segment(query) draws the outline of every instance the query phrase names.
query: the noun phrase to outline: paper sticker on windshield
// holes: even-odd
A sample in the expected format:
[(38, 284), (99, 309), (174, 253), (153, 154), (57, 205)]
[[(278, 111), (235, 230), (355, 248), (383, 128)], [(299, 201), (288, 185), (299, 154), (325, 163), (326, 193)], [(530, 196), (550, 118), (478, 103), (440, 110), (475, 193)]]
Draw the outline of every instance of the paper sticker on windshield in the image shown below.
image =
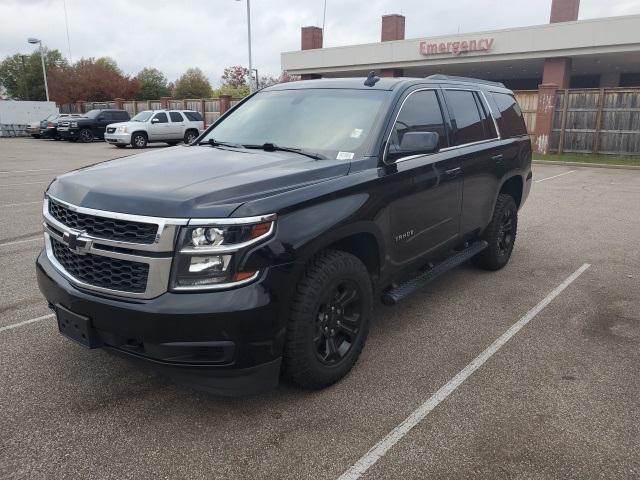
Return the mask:
[(352, 138), (359, 138), (363, 132), (363, 129), (355, 128), (354, 128), (351, 133), (350, 136)]
[(350, 160), (354, 158), (354, 153), (352, 152), (347, 152), (339, 151), (337, 155), (337, 160)]

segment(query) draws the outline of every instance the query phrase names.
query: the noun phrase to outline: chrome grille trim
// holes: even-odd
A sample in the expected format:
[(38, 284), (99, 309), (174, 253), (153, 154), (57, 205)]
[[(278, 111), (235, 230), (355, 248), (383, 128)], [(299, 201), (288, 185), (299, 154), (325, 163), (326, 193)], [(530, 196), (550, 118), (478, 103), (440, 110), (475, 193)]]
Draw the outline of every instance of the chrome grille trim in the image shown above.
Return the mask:
[[(72, 228), (60, 222), (49, 213), (49, 197), (45, 197), (43, 205), (45, 248), (47, 257), (54, 267), (68, 280), (77, 287), (113, 296), (142, 299), (150, 299), (165, 293), (168, 289), (175, 242), (180, 226), (188, 224), (189, 219), (164, 218), (135, 215), (111, 212), (76, 206), (53, 197), (51, 199), (76, 212), (96, 216), (135, 222), (156, 224), (158, 228), (155, 240), (152, 244), (145, 244), (100, 238)], [(65, 233), (76, 235), (81, 242), (86, 242), (87, 247), (83, 253), (148, 264), (149, 268), (145, 292), (123, 291), (89, 284), (73, 276), (59, 263), (54, 254), (51, 242), (51, 237), (65, 244), (63, 237)], [(102, 246), (121, 248), (133, 253), (114, 251), (98, 248)]]

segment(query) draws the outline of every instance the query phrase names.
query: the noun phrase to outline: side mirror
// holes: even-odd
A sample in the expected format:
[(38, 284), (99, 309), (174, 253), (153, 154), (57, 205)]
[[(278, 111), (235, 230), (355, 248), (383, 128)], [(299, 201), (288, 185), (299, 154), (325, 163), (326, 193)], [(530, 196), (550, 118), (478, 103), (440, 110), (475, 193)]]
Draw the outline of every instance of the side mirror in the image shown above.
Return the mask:
[(390, 146), (387, 157), (388, 161), (394, 161), (402, 157), (414, 155), (418, 155), (436, 153), (439, 149), (439, 134), (435, 132), (426, 132), (414, 131), (412, 132), (407, 132), (403, 135), (399, 146), (395, 145)]
[(153, 118), (151, 121), (151, 123), (158, 123), (161, 121), (157, 118)]

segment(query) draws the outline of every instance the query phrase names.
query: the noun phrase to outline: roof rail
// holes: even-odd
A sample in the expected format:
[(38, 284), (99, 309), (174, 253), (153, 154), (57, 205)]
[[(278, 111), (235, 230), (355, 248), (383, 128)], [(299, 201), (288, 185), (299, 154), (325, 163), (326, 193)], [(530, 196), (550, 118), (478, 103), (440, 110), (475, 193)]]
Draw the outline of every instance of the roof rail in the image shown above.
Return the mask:
[(430, 80), (449, 81), (455, 81), (469, 83), (476, 83), (489, 85), (504, 88), (506, 88), (504, 84), (500, 82), (495, 82), (487, 80), (474, 78), (457, 76), (453, 76), (441, 74), (436, 74), (425, 77)]

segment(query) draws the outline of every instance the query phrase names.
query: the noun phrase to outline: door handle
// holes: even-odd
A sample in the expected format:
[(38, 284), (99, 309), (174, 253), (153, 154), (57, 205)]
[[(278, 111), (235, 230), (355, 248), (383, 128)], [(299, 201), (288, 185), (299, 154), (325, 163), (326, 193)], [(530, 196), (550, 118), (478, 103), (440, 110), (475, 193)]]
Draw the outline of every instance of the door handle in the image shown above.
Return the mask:
[(497, 162), (499, 162), (503, 160), (504, 159), (504, 155), (503, 154), (499, 154), (491, 157), (491, 159)]
[(445, 173), (448, 177), (453, 178), (457, 176), (461, 173), (461, 167), (457, 167), (449, 170), (446, 170)]

